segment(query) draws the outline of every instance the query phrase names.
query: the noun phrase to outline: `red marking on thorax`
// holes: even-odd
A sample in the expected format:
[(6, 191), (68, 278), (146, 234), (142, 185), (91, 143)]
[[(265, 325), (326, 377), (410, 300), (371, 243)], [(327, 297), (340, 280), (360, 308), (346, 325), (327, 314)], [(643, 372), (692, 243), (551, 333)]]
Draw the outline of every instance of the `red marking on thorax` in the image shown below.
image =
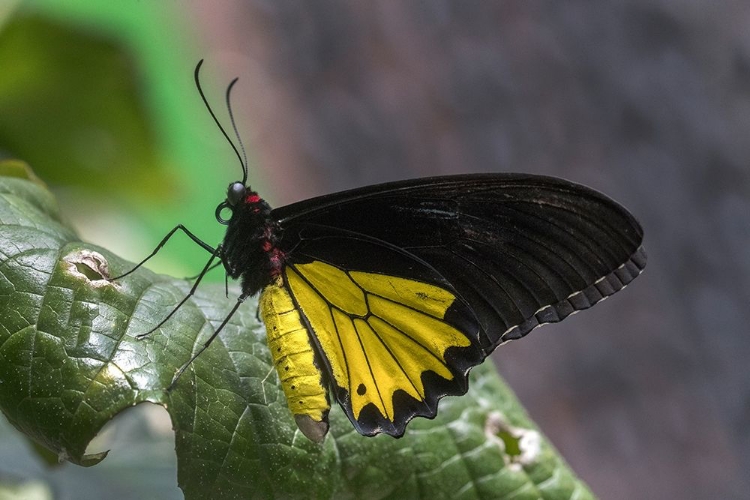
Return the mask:
[(270, 272), (271, 276), (275, 277), (279, 275), (283, 266), (284, 254), (280, 249), (274, 246), (272, 242), (273, 234), (272, 235), (273, 230), (271, 226), (266, 226), (264, 230), (264, 236), (262, 240), (262, 249), (267, 255), (271, 267)]
[(247, 195), (245, 201), (247, 203), (254, 204), (260, 202), (261, 200), (260, 196), (254, 193)]
[(283, 265), (284, 254), (279, 249), (275, 247), (271, 249), (269, 258), (271, 265), (271, 269), (270, 273), (272, 277), (276, 277), (280, 275)]

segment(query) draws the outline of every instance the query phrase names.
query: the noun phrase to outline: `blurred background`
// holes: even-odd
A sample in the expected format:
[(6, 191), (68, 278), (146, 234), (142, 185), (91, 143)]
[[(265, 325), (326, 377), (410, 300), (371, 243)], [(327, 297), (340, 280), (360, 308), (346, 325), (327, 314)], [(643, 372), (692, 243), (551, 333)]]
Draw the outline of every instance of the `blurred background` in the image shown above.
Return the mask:
[[(742, 499), (750, 489), (750, 274), (750, 7), (746, 1), (680, 2), (665, 0), (410, 2), (243, 0), (230, 1), (126, 2), (56, 0), (0, 2), (0, 156), (25, 159), (56, 193), (66, 216), (85, 239), (138, 261), (179, 221), (211, 243), (220, 241), (223, 231), (212, 215), (229, 182), (241, 177), (239, 165), (202, 105), (191, 78), (195, 63), (205, 57), (201, 81), (224, 124), (228, 124), (222, 96), (229, 80), (238, 75), (232, 106), (250, 156), (250, 182), (275, 206), (342, 189), (403, 178), (465, 172), (526, 172), (559, 176), (597, 188), (628, 207), (643, 223), (650, 262), (644, 274), (624, 291), (599, 306), (495, 351), (494, 361), (541, 428), (595, 493), (606, 499)], [(99, 467), (47, 469), (4, 421), (0, 427), (0, 498), (97, 498), (178, 498), (169, 425), (148, 409), (135, 409), (129, 424), (117, 427), (111, 456)], [(197, 273), (206, 256), (188, 241), (172, 241), (150, 268), (179, 276)]]

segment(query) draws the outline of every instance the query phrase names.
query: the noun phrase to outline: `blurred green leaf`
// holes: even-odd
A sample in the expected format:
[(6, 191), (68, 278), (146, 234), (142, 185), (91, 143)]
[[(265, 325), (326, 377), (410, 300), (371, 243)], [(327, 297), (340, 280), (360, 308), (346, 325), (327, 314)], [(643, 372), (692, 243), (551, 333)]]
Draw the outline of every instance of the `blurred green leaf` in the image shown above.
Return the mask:
[[(83, 465), (96, 465), (106, 454), (86, 455), (86, 447), (108, 420), (126, 408), (148, 400), (166, 406), (177, 434), (178, 482), (188, 499), (214, 497), (228, 498), (475, 499), (552, 499), (593, 498), (539, 433), (489, 363), (474, 370), (468, 395), (442, 401), (439, 418), (414, 420), (402, 440), (383, 436), (368, 439), (357, 434), (337, 406), (331, 412), (331, 433), (322, 446), (310, 442), (297, 431), (273, 371), (263, 329), (255, 318), (255, 304), (246, 304), (210, 348), (194, 362), (171, 393), (164, 391), (176, 370), (221, 321), (235, 301), (224, 299), (222, 287), (206, 287), (151, 338), (138, 342), (133, 337), (157, 324), (189, 290), (189, 283), (141, 270), (115, 284), (99, 278), (122, 273), (133, 266), (103, 249), (82, 243), (53, 210), (54, 200), (40, 184), (16, 177), (0, 177), (0, 407), (14, 426), (64, 459)], [(513, 450), (506, 450), (505, 443), (513, 441)]]
[(56, 185), (73, 185), (96, 191), (107, 185), (117, 185), (119, 190), (147, 195), (159, 194), (168, 180), (164, 174), (156, 143), (156, 136), (142, 98), (138, 73), (134, 61), (121, 43), (92, 29), (61, 23), (35, 15), (26, 14), (13, 16), (8, 23), (0, 28), (0, 154), (22, 158), (35, 166), (36, 170), (49, 182)]

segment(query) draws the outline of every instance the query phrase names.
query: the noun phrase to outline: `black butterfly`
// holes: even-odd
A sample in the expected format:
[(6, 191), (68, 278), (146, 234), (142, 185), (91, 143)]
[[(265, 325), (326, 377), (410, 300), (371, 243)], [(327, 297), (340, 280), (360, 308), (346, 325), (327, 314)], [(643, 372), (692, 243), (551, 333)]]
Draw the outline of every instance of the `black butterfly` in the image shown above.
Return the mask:
[[(267, 329), (269, 347), (290, 409), (301, 431), (313, 441), (321, 441), (328, 431), (329, 389), (360, 434), (403, 436), (406, 425), (414, 416), (434, 417), (441, 397), (466, 393), (469, 369), (481, 363), (499, 344), (522, 337), (539, 325), (558, 321), (621, 290), (642, 271), (646, 262), (640, 225), (628, 211), (599, 192), (561, 179), (525, 174), (481, 174), (438, 177), (381, 184), (328, 195), (273, 209), (247, 186), (247, 167), (239, 153), (244, 179), (230, 184), (224, 201), (217, 207), (216, 218), (228, 227), (223, 243), (212, 249), (180, 225), (165, 238), (154, 253), (180, 228), (213, 255), (192, 291), (217, 257), (232, 279), (241, 279), (242, 294), (224, 322), (174, 379), (207, 347), (245, 299), (261, 291), (260, 312)], [(198, 79), (201, 62), (195, 69), (196, 84), (208, 109), (231, 144), (202, 93)], [(232, 212), (228, 220), (221, 216), (226, 209)]]

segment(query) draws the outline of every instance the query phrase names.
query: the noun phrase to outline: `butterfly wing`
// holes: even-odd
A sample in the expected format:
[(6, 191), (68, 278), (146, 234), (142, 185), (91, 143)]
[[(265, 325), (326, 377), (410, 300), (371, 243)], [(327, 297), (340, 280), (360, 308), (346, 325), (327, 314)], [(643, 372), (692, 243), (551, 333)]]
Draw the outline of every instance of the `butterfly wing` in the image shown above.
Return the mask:
[(331, 383), (335, 397), (361, 435), (374, 435), (382, 432), (396, 436), (402, 435), (407, 422), (416, 415), (434, 417), (438, 401), (443, 395), (465, 393), (467, 389), (466, 375), (471, 367), (481, 362), (484, 357), (479, 341), (481, 328), (473, 311), (443, 277), (427, 264), (394, 246), (362, 235), (325, 227), (307, 226), (299, 232), (300, 239), (283, 272), (284, 282), (299, 310)]
[[(434, 417), (441, 396), (465, 393), (467, 372), (502, 342), (519, 338), (541, 324), (559, 321), (573, 312), (586, 308), (626, 286), (645, 267), (641, 227), (625, 209), (598, 192), (560, 179), (517, 174), (487, 174), (442, 177), (390, 183), (316, 198), (273, 210), (272, 215), (281, 229), (280, 247), (286, 258), (284, 281), (301, 310), (335, 389), (336, 398), (361, 433), (402, 435), (407, 422), (416, 415)], [(430, 342), (427, 350), (414, 346)]]

